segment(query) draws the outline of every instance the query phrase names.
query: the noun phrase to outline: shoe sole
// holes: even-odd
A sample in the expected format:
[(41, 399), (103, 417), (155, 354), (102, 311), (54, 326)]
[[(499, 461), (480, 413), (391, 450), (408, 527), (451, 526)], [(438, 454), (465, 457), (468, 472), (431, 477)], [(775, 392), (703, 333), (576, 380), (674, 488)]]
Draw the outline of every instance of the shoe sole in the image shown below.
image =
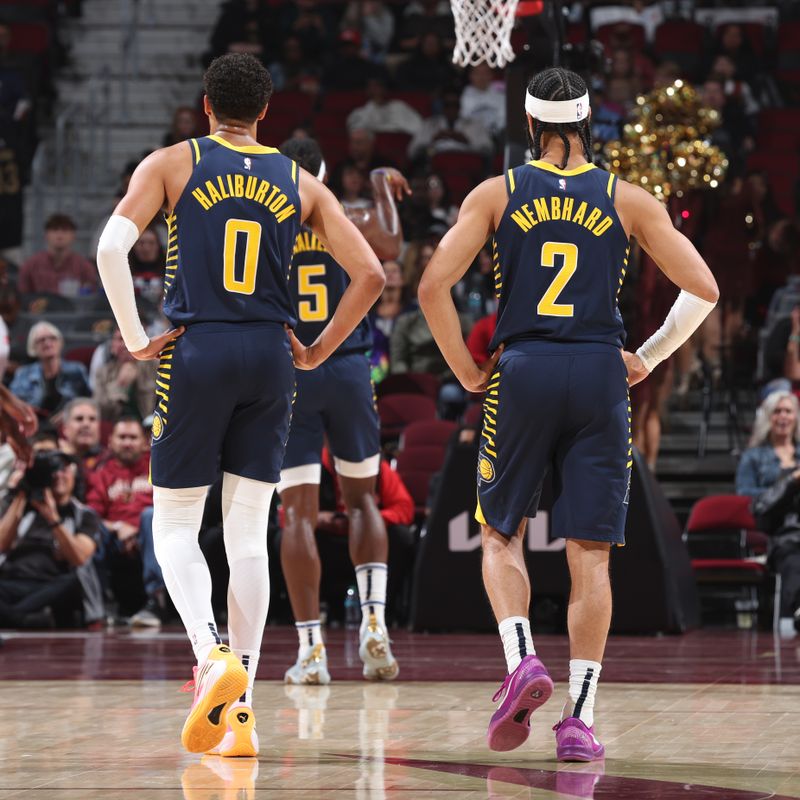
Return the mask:
[(331, 683), (331, 678), (327, 670), (324, 671), (320, 670), (312, 673), (306, 673), (301, 681), (296, 681), (290, 676), (287, 673), (284, 678), (284, 683), (288, 685), (299, 685), (297, 686), (308, 685), (312, 686), (319, 685), (327, 685)]
[(597, 755), (591, 754), (584, 748), (576, 746), (566, 746), (568, 747), (557, 748), (557, 760), (560, 762), (590, 762), (600, 760), (604, 757), (604, 753)]
[(370, 638), (359, 647), (359, 656), (363, 663), (363, 676), (367, 681), (386, 682), (393, 681), (399, 675), (399, 665), (397, 661), (392, 655), (386, 643)]
[(206, 695), (191, 711), (184, 725), (181, 737), (182, 744), (189, 753), (204, 753), (217, 747), (224, 736), (226, 729), (226, 714), (229, 705), (243, 695), (248, 686), (248, 677), (246, 671), (237, 658), (235, 663), (229, 661), (226, 669)]
[(258, 751), (253, 744), (252, 735), (256, 721), (253, 713), (240, 707), (232, 710), (227, 716), (234, 717), (243, 712), (247, 714), (247, 719), (243, 724), (237, 717), (234, 724), (231, 724), (231, 729), (234, 734), (234, 743), (232, 747), (226, 750), (220, 750), (219, 755), (226, 758), (255, 757), (258, 755)]
[(530, 716), (550, 698), (553, 692), (554, 684), (548, 675), (537, 675), (528, 682), (518, 694), (516, 699), (509, 709), (497, 720), (492, 720), (487, 733), (487, 740), (489, 748), (494, 751), (502, 752), (512, 750), (523, 744), (528, 738), (530, 731)]

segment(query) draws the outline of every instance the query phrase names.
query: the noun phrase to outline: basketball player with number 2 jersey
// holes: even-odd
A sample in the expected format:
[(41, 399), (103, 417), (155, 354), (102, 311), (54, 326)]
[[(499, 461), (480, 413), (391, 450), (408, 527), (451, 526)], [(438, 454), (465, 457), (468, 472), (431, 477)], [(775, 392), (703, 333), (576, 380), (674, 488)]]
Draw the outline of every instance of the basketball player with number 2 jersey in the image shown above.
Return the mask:
[[(527, 89), (525, 107), (532, 161), (482, 183), (463, 202), (456, 225), (445, 235), (425, 272), (419, 288), (419, 301), (435, 338), (454, 373), (468, 391), (486, 392), (478, 464), (477, 519), (481, 526), (484, 582), (499, 627), (509, 672), (494, 699), (500, 701), (488, 727), (488, 746), (495, 751), (513, 750), (527, 740), (532, 713), (552, 695), (553, 682), (535, 652), (528, 616), (531, 588), (522, 550), (528, 517), (535, 516), (544, 475), (551, 470), (554, 489), (552, 520), (555, 535), (564, 538), (572, 585), (569, 603), (570, 675), (568, 696), (555, 729), (557, 757), (563, 761), (593, 761), (605, 755), (594, 731), (594, 701), (611, 615), (611, 595), (608, 569), (611, 545), (623, 545), (632, 460), (628, 387), (642, 380), (692, 334), (718, 301), (717, 282), (691, 243), (674, 228), (664, 207), (651, 194), (591, 165), (590, 102), (585, 82), (574, 72), (552, 67), (534, 76)], [(661, 328), (634, 354), (624, 351), (625, 332), (616, 301), (628, 267), (632, 235), (681, 291)], [(498, 298), (498, 320), (489, 365), (479, 370), (464, 345), (450, 292), (489, 237), (493, 237), (495, 285)]]
[[(154, 494), (153, 544), (170, 596), (186, 628), (195, 653), (194, 701), (182, 733), (182, 745), (191, 752), (216, 752), (223, 756), (253, 756), (259, 753), (251, 695), (270, 600), (266, 529), (271, 501), (279, 476), (290, 421), (296, 371), (316, 368), (350, 335), (379, 295), (385, 282), (381, 265), (357, 229), (346, 219), (336, 198), (317, 180), (275, 149), (257, 144), (257, 122), (264, 118), (272, 91), (271, 77), (258, 60), (249, 55), (229, 54), (215, 60), (206, 72), (204, 105), (212, 134), (151, 153), (134, 172), (129, 189), (104, 230), (98, 246), (98, 269), (126, 345), (136, 359), (159, 358), (151, 465)], [(333, 317), (307, 347), (290, 332), (296, 321), (288, 287), (288, 275), (297, 233), (305, 222), (348, 272), (350, 282)], [(164, 313), (176, 328), (150, 341), (137, 314), (127, 254), (139, 235), (161, 208), (166, 206), (169, 237), (166, 268)], [(212, 612), (210, 574), (197, 540), (207, 491), (221, 473), (225, 549), (229, 566), (228, 625), (230, 648), (221, 643)]]

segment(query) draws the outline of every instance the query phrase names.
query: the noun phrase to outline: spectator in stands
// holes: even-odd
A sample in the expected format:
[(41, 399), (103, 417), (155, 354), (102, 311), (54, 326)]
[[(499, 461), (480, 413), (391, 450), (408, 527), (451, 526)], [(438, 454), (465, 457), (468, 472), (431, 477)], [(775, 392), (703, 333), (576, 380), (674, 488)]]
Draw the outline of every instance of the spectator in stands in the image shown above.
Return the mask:
[(330, 184), (335, 193), (341, 192), (343, 171), (346, 166), (354, 166), (365, 176), (371, 173), (371, 171), (387, 164), (391, 164), (391, 160), (383, 158), (375, 152), (375, 134), (371, 131), (361, 128), (356, 128), (348, 132), (348, 153), (345, 159), (337, 164), (332, 173)]
[(380, 77), (386, 75), (383, 68), (367, 60), (361, 52), (361, 35), (357, 30), (347, 29), (339, 33), (338, 47), (336, 53), (330, 61), (324, 73), (324, 84), (326, 89), (343, 91), (365, 89), (368, 80), (373, 77)]
[(462, 92), (460, 104), (460, 117), (473, 121), (479, 121), (493, 135), (500, 135), (505, 128), (506, 108), (506, 100), (504, 84), (495, 80), (492, 68), (485, 62), (469, 68), (469, 82)]
[(681, 69), (679, 65), (672, 61), (663, 61), (655, 67), (653, 75), (653, 89), (665, 88), (673, 85), (675, 81), (681, 78)]
[(59, 213), (51, 216), (47, 221), (45, 227), (46, 249), (34, 254), (22, 264), (18, 281), (18, 290), (22, 293), (47, 293), (73, 297), (81, 293), (94, 293), (97, 288), (97, 275), (94, 266), (85, 258), (72, 250), (76, 236), (76, 226), (72, 219), (64, 214)]
[(278, 91), (300, 91), (315, 95), (320, 91), (320, 70), (318, 65), (306, 57), (300, 37), (296, 35), (287, 35), (283, 42), (281, 59), (269, 64), (269, 70), (273, 83), (274, 89)]
[(726, 99), (723, 80), (712, 76), (705, 81), (700, 92), (702, 104), (718, 111), (721, 115), (722, 123), (712, 134), (712, 142), (721, 148), (727, 155), (731, 163), (729, 179), (741, 173), (747, 154), (754, 149), (754, 123), (745, 112), (741, 97), (731, 96)]
[(62, 624), (73, 625), (72, 612), (79, 610), (89, 591), (93, 593), (95, 614), (85, 622), (94, 622), (102, 616), (102, 598), (92, 560), (100, 542), (99, 519), (95, 512), (77, 500), (75, 490), (78, 469), (71, 457), (54, 450), (52, 441), (34, 444), (36, 473), (50, 486), (42, 489), (32, 488), (29, 473), (18, 470), (10, 481), (10, 488), (2, 505), (0, 520), (0, 552), (4, 557), (0, 566), (0, 627), (51, 626), (56, 619)]
[(413, 136), (418, 133), (422, 126), (422, 119), (418, 112), (402, 100), (388, 98), (388, 86), (385, 78), (376, 76), (369, 79), (366, 86), (368, 102), (352, 111), (347, 119), (348, 130), (365, 129), (374, 132), (394, 132), (405, 133)]
[(99, 407), (102, 419), (112, 421), (125, 417), (134, 417), (141, 420), (153, 413), (155, 406), (156, 375), (159, 363), (155, 360), (139, 361), (133, 358), (125, 346), (119, 329), (115, 329), (110, 341), (110, 359), (98, 369), (94, 390), (94, 398)]
[(366, 209), (371, 207), (372, 203), (367, 197), (367, 182), (363, 173), (353, 165), (346, 165), (343, 169), (341, 175), (341, 193), (338, 195), (342, 205), (345, 209)]
[(189, 106), (178, 106), (174, 112), (170, 128), (164, 136), (162, 142), (162, 146), (167, 147), (197, 136), (199, 132), (197, 116), (195, 109)]
[(624, 103), (620, 104), (611, 98), (604, 82), (600, 82), (595, 87), (593, 95), (593, 107), (591, 119), (592, 140), (599, 143), (620, 139), (626, 109)]
[(0, 111), (15, 122), (21, 122), (29, 115), (33, 107), (33, 103), (24, 73), (18, 67), (10, 55), (11, 35), (11, 28), (6, 24), (0, 22)]
[(447, 89), (442, 98), (442, 112), (424, 119), (419, 130), (409, 144), (409, 157), (415, 159), (424, 156), (430, 157), (437, 153), (452, 151), (473, 151), (489, 157), (494, 146), (488, 130), (479, 118), (467, 118), (460, 114), (460, 95), (455, 89)]
[(413, 50), (418, 47), (423, 36), (429, 32), (435, 32), (442, 42), (445, 50), (452, 50), (455, 41), (454, 32), (454, 22), (451, 8), (448, 0), (414, 0), (406, 4), (403, 10), (403, 17), (399, 37), (400, 49), (407, 52)]
[(89, 397), (76, 397), (64, 406), (59, 450), (76, 458), (77, 462), (82, 469), (84, 477), (94, 470), (102, 456), (103, 450), (101, 443), (100, 420), (99, 408), (95, 400)]
[(403, 255), (404, 273), (411, 300), (416, 301), (416, 293), (423, 272), (433, 254), (438, 241), (437, 237), (431, 237), (412, 241), (406, 249)]
[(23, 366), (17, 369), (10, 387), (13, 393), (46, 416), (57, 414), (69, 400), (91, 394), (88, 382), (88, 376), (85, 366), (78, 362), (62, 360), (63, 337), (58, 328), (46, 321), (35, 323), (29, 332), (27, 350), (29, 356), (36, 359), (34, 363)]
[(627, 81), (633, 97), (643, 92), (649, 84), (643, 77), (640, 71), (636, 69), (636, 62), (631, 51), (622, 48), (618, 48), (612, 51), (608, 64), (606, 75), (606, 80), (621, 79)]
[(129, 260), (135, 288), (138, 294), (150, 301), (157, 304), (161, 301), (163, 294), (163, 281), (165, 270), (165, 252), (155, 226), (150, 224), (141, 234), (129, 255)]
[(373, 345), (370, 355), (373, 379), (377, 383), (389, 373), (390, 337), (396, 321), (401, 314), (411, 309), (408, 291), (406, 287), (402, 267), (399, 262), (392, 260), (383, 261), (383, 266), (386, 277), (386, 282), (381, 296), (370, 312), (370, 318), (373, 337)]
[(741, 80), (752, 82), (758, 74), (761, 67), (749, 41), (745, 36), (741, 25), (734, 23), (721, 26), (717, 32), (717, 41), (710, 60), (712, 65), (719, 55), (725, 55), (736, 67), (736, 73)]
[(138, 419), (127, 417), (116, 422), (109, 440), (110, 455), (90, 476), (86, 502), (98, 513), (112, 537), (107, 557), (112, 577), (117, 571), (129, 572), (131, 559), (141, 558), (143, 583), (147, 601), (144, 607), (132, 617), (131, 624), (155, 628), (160, 625), (166, 598), (165, 585), (154, 551), (152, 531), (153, 497), (149, 476), (150, 456), (143, 428)]
[(222, 6), (220, 14), (211, 36), (211, 52), (205, 59), (207, 63), (213, 58), (230, 52), (247, 53), (263, 60), (272, 51), (279, 34), (274, 18), (274, 11), (260, 0), (228, 0)]
[(770, 536), (769, 563), (782, 579), (780, 617), (793, 618), (796, 629), (800, 632), (800, 431), (798, 427), (798, 399), (791, 393), (778, 391), (768, 395), (757, 411), (749, 448), (743, 453), (736, 475), (736, 492), (752, 497), (752, 510), (759, 528)]
[(435, 174), (432, 174), (427, 177), (425, 184), (425, 197), (427, 201), (429, 212), (432, 218), (441, 222), (449, 228), (454, 224), (458, 213), (458, 208), (449, 202), (449, 196), (447, 188), (441, 177)]
[(332, 35), (336, 28), (335, 20), (327, 8), (316, 0), (295, 0), (295, 2), (286, 4), (281, 25), (284, 33), (296, 35), (300, 38), (305, 53), (313, 54), (315, 58), (321, 59), (331, 46)]
[(750, 118), (759, 111), (759, 106), (748, 83), (740, 79), (737, 64), (728, 56), (723, 54), (717, 56), (712, 63), (710, 76), (719, 79), (722, 84), (726, 101), (732, 100), (741, 106), (744, 113)]
[(414, 52), (403, 62), (399, 66), (396, 73), (397, 84), (404, 88), (429, 92), (443, 89), (447, 86), (455, 84), (457, 77), (449, 56), (445, 51), (441, 37), (435, 30), (429, 30), (422, 34), (418, 45)]
[(341, 22), (341, 29), (359, 30), (362, 40), (362, 51), (367, 58), (377, 63), (383, 63), (394, 35), (394, 16), (385, 3), (378, 0), (351, 0), (345, 9)]
[(490, 356), (489, 345), (496, 329), (497, 319), (497, 312), (492, 313), (478, 320), (470, 332), (466, 342), (468, 348), (476, 364), (481, 368), (489, 360)]

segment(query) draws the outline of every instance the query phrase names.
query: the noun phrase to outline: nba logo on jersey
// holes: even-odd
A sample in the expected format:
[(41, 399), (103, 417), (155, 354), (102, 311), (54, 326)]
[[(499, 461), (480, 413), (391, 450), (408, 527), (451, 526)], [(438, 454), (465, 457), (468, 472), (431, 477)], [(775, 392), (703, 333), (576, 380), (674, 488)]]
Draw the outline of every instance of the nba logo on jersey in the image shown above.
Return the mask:
[(566, 181), (564, 178), (560, 178), (558, 182), (560, 190), (565, 191), (566, 191)]
[(251, 170), (252, 162), (250, 158), (245, 156), (244, 161), (244, 167), (247, 171)]

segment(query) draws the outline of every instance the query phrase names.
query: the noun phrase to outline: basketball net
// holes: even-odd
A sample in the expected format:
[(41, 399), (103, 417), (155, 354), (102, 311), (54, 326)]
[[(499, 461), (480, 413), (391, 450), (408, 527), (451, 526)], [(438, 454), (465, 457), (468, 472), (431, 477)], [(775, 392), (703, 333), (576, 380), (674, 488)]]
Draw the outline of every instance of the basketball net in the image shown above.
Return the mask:
[(484, 62), (494, 68), (503, 67), (515, 58), (510, 42), (518, 0), (450, 0), (455, 22), (456, 40), (452, 62), (462, 67), (471, 66)]

